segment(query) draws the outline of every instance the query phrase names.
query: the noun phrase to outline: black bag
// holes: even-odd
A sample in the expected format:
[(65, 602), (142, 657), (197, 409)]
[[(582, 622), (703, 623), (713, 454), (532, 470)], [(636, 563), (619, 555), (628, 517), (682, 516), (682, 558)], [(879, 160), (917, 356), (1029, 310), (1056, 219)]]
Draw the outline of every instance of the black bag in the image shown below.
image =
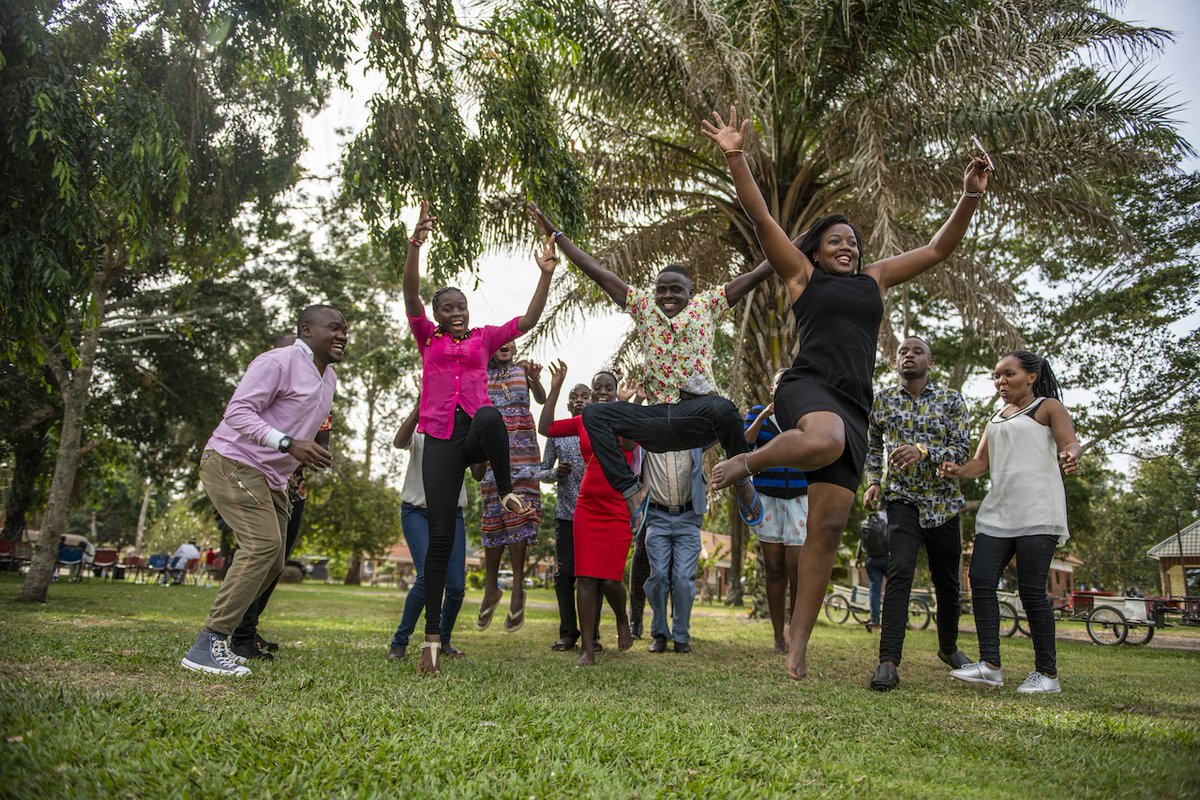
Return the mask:
[(862, 522), (860, 535), (862, 550), (870, 557), (882, 557), (889, 555), (889, 543), (886, 523), (879, 514), (871, 514)]

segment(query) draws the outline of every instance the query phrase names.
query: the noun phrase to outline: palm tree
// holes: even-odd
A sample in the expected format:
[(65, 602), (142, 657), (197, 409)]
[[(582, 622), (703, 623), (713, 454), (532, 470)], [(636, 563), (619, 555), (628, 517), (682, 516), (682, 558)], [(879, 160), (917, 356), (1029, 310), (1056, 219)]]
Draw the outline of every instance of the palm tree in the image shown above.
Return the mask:
[[(832, 209), (848, 214), (865, 233), (867, 258), (879, 258), (924, 244), (957, 199), (971, 135), (976, 133), (1000, 164), (976, 227), (983, 237), (1065, 237), (1120, 228), (1111, 189), (1124, 176), (1160, 171), (1188, 146), (1174, 129), (1163, 89), (1123, 63), (1146, 56), (1170, 36), (1167, 32), (1124, 23), (1085, 0), (523, 0), (477, 5), (477, 23), (446, 26), (478, 40), (476, 48), (459, 45), (459, 88), (476, 89), (482, 138), (498, 127), (492, 95), (501, 75), (524, 76), (524, 88), (537, 81), (529, 114), (553, 112), (591, 179), (586, 211), (594, 255), (631, 283), (646, 283), (666, 262), (685, 262), (702, 286), (722, 282), (763, 258), (751, 225), (739, 206), (723, 157), (699, 132), (700, 119), (732, 104), (757, 122), (746, 154), (778, 222), (795, 236)], [(889, 357), (897, 337), (932, 308), (974, 334), (1019, 343), (1013, 281), (1029, 264), (984, 262), (970, 243), (912, 287), (889, 298), (880, 344)], [(774, 370), (791, 362), (798, 345), (783, 294), (767, 283), (742, 304), (734, 323), (738, 353), (729, 388), (736, 402), (761, 393)], [(512, 241), (523, 194), (539, 193), (540, 176), (503, 165), (481, 172), (480, 223), (484, 242)], [(543, 320), (544, 334), (606, 302), (580, 273), (569, 271)], [(522, 154), (510, 146), (506, 157), (519, 163)]]

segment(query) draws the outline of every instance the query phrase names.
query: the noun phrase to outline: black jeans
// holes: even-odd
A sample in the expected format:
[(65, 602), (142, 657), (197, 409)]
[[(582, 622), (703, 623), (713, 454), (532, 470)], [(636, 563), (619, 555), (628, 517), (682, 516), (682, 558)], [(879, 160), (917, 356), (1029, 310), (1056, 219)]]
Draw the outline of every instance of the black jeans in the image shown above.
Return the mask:
[[(264, 611), (279, 580), (278, 575), (246, 610), (241, 621), (230, 637), (231, 643), (246, 644), (256, 641), (257, 633), (257, 626), (259, 619)], [(305, 500), (300, 499), (293, 502), (285, 539), (285, 563), (293, 550), (298, 538)], [(239, 551), (234, 552), (235, 557)]]
[(617, 437), (622, 437), (640, 444), (647, 451), (661, 453), (704, 447), (717, 440), (722, 444), (727, 458), (750, 450), (744, 438), (744, 422), (734, 403), (719, 396), (707, 395), (682, 399), (679, 403), (643, 406), (626, 402), (597, 403), (586, 406), (582, 414), (595, 456), (611, 486), (627, 498), (642, 485), (626, 462)]
[(917, 508), (905, 502), (891, 501), (887, 505), (890, 560), (887, 572), (887, 586), (883, 604), (879, 659), (899, 665), (908, 621), (908, 604), (920, 547), (925, 546), (937, 601), (936, 625), (940, 651), (949, 654), (956, 652), (961, 607), (960, 592), (961, 539), (958, 515), (933, 528), (921, 528)]
[(500, 498), (512, 492), (508, 433), (500, 412), (492, 406), (484, 406), (472, 417), (460, 408), (456, 408), (453, 430), (449, 439), (441, 439), (426, 435), (422, 468), (429, 528), (429, 542), (424, 569), (426, 596), (426, 635), (440, 634), (440, 620), (446, 573), (454, 539), (458, 497), (463, 484), (465, 470), (473, 463), (490, 461)]
[(974, 614), (978, 635), (981, 660), (1000, 666), (999, 608), (996, 591), (1002, 572), (1015, 555), (1019, 594), (1029, 626), (1034, 648), (1036, 670), (1051, 676), (1056, 675), (1055, 624), (1052, 605), (1046, 590), (1049, 569), (1057, 544), (1057, 536), (1040, 535), (1011, 538), (1000, 538), (981, 534), (976, 537), (969, 574)]
[(645, 543), (646, 533), (644, 529), (640, 536), (635, 540), (633, 555), (630, 567), (629, 595), (631, 624), (641, 626), (644, 621), (644, 611), (646, 603), (646, 596), (645, 585), (651, 574), (649, 559)]
[[(575, 595), (576, 582), (574, 560), (573, 520), (557, 519), (557, 533), (555, 543), (556, 559), (555, 590), (560, 616), (559, 638), (566, 640), (578, 640), (581, 634), (578, 625)], [(595, 639), (599, 638), (600, 607), (598, 603), (594, 629)]]

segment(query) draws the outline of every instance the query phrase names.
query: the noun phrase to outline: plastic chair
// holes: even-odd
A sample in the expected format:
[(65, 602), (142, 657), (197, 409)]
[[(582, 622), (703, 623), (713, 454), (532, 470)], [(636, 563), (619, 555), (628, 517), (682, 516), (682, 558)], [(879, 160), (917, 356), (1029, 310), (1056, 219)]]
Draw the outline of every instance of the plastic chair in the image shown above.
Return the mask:
[(63, 567), (67, 567), (69, 572), (74, 567), (74, 580), (78, 582), (81, 578), (83, 555), (83, 549), (80, 547), (71, 547), (61, 546), (58, 550), (56, 561), (56, 576), (59, 569)]
[(144, 565), (144, 559), (138, 555), (128, 555), (122, 561), (120, 566), (124, 569), (126, 574), (131, 582), (140, 582), (142, 572)]
[(0, 569), (9, 569), (15, 567), (16, 561), (14, 550), (14, 543), (10, 540), (5, 539), (0, 541)]
[(169, 560), (169, 555), (165, 553), (151, 554), (145, 570), (160, 583), (164, 581)]
[(100, 576), (111, 580), (113, 569), (116, 566), (118, 558), (118, 551), (114, 548), (100, 548), (95, 551), (91, 568), (98, 572)]

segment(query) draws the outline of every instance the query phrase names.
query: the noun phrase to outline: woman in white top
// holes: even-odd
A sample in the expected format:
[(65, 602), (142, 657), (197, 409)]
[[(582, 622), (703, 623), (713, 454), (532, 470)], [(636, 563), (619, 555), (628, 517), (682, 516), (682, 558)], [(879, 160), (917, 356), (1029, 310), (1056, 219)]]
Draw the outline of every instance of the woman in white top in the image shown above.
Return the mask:
[(999, 612), (996, 591), (1003, 570), (1015, 556), (1017, 561), (1018, 589), (1029, 624), (1035, 652), (1035, 669), (1018, 689), (1018, 693), (1060, 692), (1061, 687), (1057, 677), (1053, 610), (1045, 588), (1054, 549), (1069, 538), (1065, 492), (1057, 461), (1067, 475), (1076, 471), (1081, 450), (1055, 378), (1046, 359), (1020, 349), (1003, 355), (992, 376), (1004, 405), (989, 422), (974, 458), (962, 465), (946, 461), (938, 468), (942, 477), (975, 478), (991, 470), (991, 487), (977, 514), (975, 539), (969, 577), (980, 650), (980, 661), (952, 671), (950, 676), (969, 682), (995, 686), (1003, 684), (999, 644)]

